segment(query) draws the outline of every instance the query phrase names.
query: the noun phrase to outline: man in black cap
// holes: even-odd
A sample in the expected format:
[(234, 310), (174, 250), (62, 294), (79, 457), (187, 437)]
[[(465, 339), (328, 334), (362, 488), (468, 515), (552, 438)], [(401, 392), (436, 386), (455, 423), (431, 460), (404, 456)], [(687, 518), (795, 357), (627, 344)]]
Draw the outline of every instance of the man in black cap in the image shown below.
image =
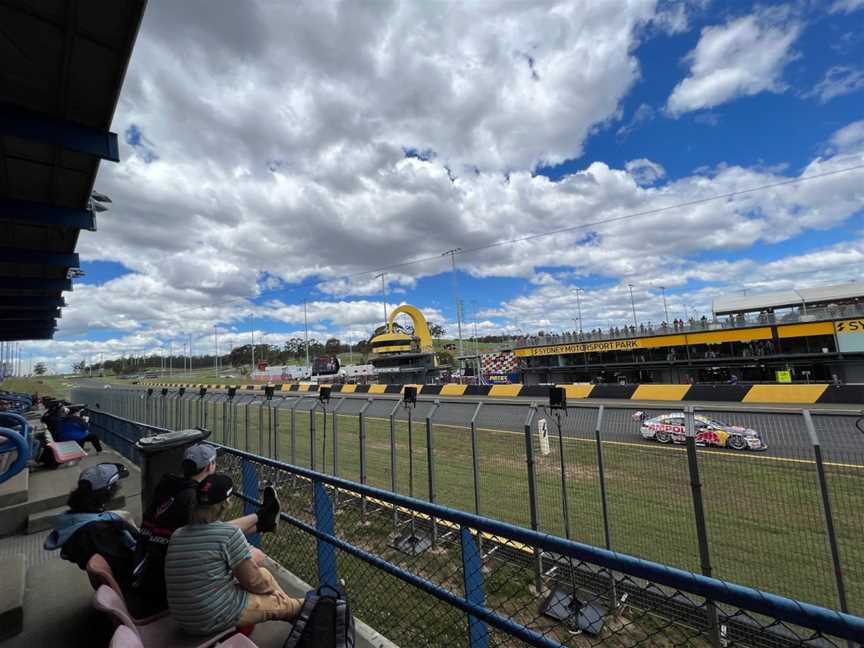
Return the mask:
[[(164, 570), (165, 557), (169, 539), (176, 530), (188, 524), (196, 504), (196, 490), (200, 482), (216, 471), (217, 452), (215, 447), (206, 443), (198, 443), (187, 448), (181, 465), (183, 476), (165, 474), (157, 485), (152, 502), (144, 512), (140, 531), (141, 537), (136, 557), (135, 586), (141, 596), (152, 602), (156, 609), (163, 609), (167, 606)], [(262, 505), (257, 512), (227, 522), (248, 535), (257, 532), (273, 532), (277, 527), (280, 504), (274, 488), (266, 486), (262, 494)], [(255, 547), (251, 548), (253, 560), (257, 563), (263, 562), (265, 555)]]
[(196, 504), (190, 524), (179, 529), (171, 536), (165, 561), (167, 597), (172, 616), (186, 632), (196, 635), (207, 635), (231, 628), (277, 619), (288, 620), (295, 618), (302, 608), (302, 600), (290, 597), (280, 587), (270, 572), (253, 561), (250, 547), (242, 531), (236, 526), (220, 520), (227, 509), (234, 485), (229, 475), (214, 473), (204, 478), (198, 485), (196, 492)]
[(48, 550), (60, 550), (62, 558), (76, 564), (83, 570), (92, 556), (97, 553), (103, 556), (108, 563), (119, 585), (126, 592), (131, 584), (135, 549), (138, 536), (138, 531), (127, 512), (106, 512), (106, 506), (115, 496), (120, 486), (120, 480), (130, 475), (124, 464), (112, 463), (100, 463), (82, 470), (77, 485), (68, 498), (69, 511), (55, 517), (52, 524), (53, 530), (44, 543), (44, 548)]

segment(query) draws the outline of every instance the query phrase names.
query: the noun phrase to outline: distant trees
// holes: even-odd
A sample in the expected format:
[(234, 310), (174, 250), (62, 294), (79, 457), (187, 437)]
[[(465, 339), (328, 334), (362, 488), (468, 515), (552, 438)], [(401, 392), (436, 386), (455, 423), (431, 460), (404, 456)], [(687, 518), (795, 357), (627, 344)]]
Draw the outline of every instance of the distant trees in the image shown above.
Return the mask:
[(42, 375), (46, 373), (47, 369), (46, 365), (44, 363), (40, 362), (34, 366), (33, 371), (36, 375)]
[(429, 328), (431, 336), (434, 338), (440, 338), (446, 336), (446, 331), (444, 327), (438, 324), (432, 324)]

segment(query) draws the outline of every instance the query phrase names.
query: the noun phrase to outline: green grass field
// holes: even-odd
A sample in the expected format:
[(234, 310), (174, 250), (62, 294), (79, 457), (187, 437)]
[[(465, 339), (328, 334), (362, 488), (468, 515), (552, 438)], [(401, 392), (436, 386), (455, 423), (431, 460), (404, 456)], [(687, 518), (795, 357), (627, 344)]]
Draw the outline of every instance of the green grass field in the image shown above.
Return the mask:
[[(814, 463), (753, 455), (699, 451), (713, 574), (720, 578), (829, 607), (838, 606)], [(612, 549), (692, 571), (700, 571), (689, 474), (684, 448), (637, 443), (603, 442)], [(515, 524), (530, 527), (528, 484), (524, 435), (485, 429), (478, 432), (480, 514)], [(274, 425), (257, 403), (247, 409), (238, 406), (233, 424), (224, 425), (221, 404), (209, 404), (206, 420), (215, 440), (311, 468), (310, 415), (306, 412), (295, 412), (293, 448), (289, 410), (279, 411), (278, 448), (273, 448)], [(864, 467), (830, 464), (827, 469), (851, 612), (864, 615), (864, 544), (860, 540), (864, 526)], [(565, 439), (565, 458), (573, 540), (599, 546), (605, 545), (595, 442), (585, 439)], [(434, 424), (433, 435), (437, 503), (472, 512), (475, 506), (470, 437), (467, 427)], [(536, 475), (540, 530), (564, 536), (557, 440), (553, 437), (549, 456), (537, 456)], [(366, 419), (367, 483), (387, 490), (391, 489), (390, 423), (385, 418)], [(339, 475), (348, 479), (360, 481), (358, 416), (337, 416)], [(428, 464), (425, 423), (416, 420), (412, 427), (413, 446), (414, 496), (429, 499)], [(395, 421), (396, 491), (409, 494), (408, 428), (405, 421)], [(315, 414), (315, 469), (334, 472), (332, 416), (328, 416), (326, 460), (324, 454), (323, 416)], [(196, 422), (186, 413), (185, 425)]]

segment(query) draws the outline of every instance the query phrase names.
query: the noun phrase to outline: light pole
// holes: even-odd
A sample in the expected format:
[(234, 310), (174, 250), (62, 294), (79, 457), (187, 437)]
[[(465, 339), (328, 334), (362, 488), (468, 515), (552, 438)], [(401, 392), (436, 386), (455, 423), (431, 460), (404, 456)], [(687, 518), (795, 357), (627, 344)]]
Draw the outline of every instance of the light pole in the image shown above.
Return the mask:
[(582, 326), (582, 319), (581, 306), (580, 293), (583, 289), (576, 287), (577, 313), (578, 311), (578, 329), (581, 336), (583, 331)]
[[(306, 366), (309, 371), (311, 377), (311, 368), (309, 356), (308, 322), (307, 307), (307, 303), (304, 299), (304, 319), (305, 341), (305, 348)], [(386, 311), (386, 305), (385, 308)]]
[(380, 278), (382, 283), (382, 297), (384, 314), (384, 318), (385, 332), (387, 332), (386, 328), (388, 319), (387, 306), (387, 299), (386, 288), (385, 273), (381, 272), (373, 278)]
[(219, 358), (218, 335), (218, 327), (214, 325), (214, 368), (217, 379), (219, 375)]
[(464, 355), (461, 319), (461, 309), (458, 294), (458, 283), (455, 257), (456, 253), (461, 252), (461, 248), (455, 248), (442, 253), (442, 256), (450, 255), (453, 281), (454, 301), (456, 308), (457, 327), (459, 342), (459, 355), (462, 356)]
[(637, 320), (635, 308), (635, 303), (633, 295), (633, 284), (627, 284), (630, 292), (630, 297), (633, 316), (634, 327), (637, 326)]
[(255, 351), (254, 328), (254, 315), (250, 313), (250, 323), (251, 345), (251, 357), (250, 376), (254, 373), (255, 367)]
[(665, 286), (660, 286), (661, 290), (663, 302), (665, 316), (665, 320), (668, 326), (669, 319), (668, 314), (668, 310), (665, 292)]

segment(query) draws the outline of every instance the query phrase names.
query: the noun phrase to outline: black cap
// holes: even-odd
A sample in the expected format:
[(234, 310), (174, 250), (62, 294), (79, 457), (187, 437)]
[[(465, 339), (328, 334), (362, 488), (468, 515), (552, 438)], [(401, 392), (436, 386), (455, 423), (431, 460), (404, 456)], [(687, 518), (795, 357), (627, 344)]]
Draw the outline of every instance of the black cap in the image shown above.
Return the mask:
[(220, 503), (228, 499), (231, 495), (233, 491), (233, 481), (229, 475), (222, 473), (215, 473), (208, 476), (198, 484), (197, 491), (197, 502), (202, 505), (211, 505)]

